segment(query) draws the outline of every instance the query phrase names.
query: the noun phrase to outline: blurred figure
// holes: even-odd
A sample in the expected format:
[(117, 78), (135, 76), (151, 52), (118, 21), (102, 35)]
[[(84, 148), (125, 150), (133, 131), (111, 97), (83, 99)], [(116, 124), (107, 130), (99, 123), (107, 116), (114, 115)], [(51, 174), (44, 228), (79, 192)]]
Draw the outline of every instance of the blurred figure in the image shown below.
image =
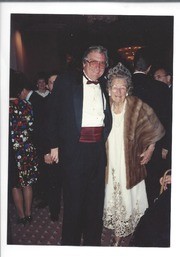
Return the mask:
[[(42, 131), (44, 138), (43, 142), (44, 160), (44, 165), (42, 174), (41, 179), (43, 184), (44, 192), (44, 201), (47, 201), (49, 208), (50, 215), (50, 219), (53, 221), (57, 221), (59, 218), (61, 202), (62, 180), (61, 164), (52, 162), (50, 152), (50, 144), (47, 137), (47, 133), (46, 129), (48, 122), (47, 118), (44, 121), (44, 130)], [(54, 81), (55, 81), (58, 74), (59, 73), (53, 72), (49, 75), (48, 80), (48, 84), (47, 86), (50, 92), (50, 93), (46, 98), (45, 107), (45, 111), (46, 115), (50, 110), (51, 112), (51, 107), (49, 104), (49, 99), (51, 95), (52, 89), (53, 91)]]
[(32, 206), (33, 194), (32, 185), (37, 181), (38, 173), (38, 159), (36, 149), (32, 141), (32, 136), (34, 120), (33, 117), (33, 112), (31, 104), (24, 100), (16, 98), (10, 98), (9, 117), (10, 124), (9, 125), (9, 187), (11, 188), (12, 192), (13, 199), (17, 210), (18, 218), (17, 222), (24, 225), (28, 222), (32, 222)]
[(163, 82), (167, 85), (169, 89), (172, 89), (172, 76), (170, 72), (165, 68), (162, 66), (154, 68), (153, 76), (155, 80), (157, 80)]
[(36, 87), (37, 85), (38, 90), (34, 91), (37, 93), (42, 97), (44, 97), (48, 96), (49, 92), (49, 90), (47, 90), (46, 76), (45, 73), (42, 72), (37, 74), (36, 83)]
[(168, 129), (166, 135), (166, 145), (167, 145), (166, 149), (162, 149), (162, 157), (164, 161), (164, 166), (163, 170), (170, 169), (171, 167), (171, 154), (172, 136), (172, 75), (170, 71), (164, 66), (158, 66), (152, 68), (153, 72), (153, 75), (154, 79), (159, 81), (163, 82), (166, 87), (167, 85), (169, 96), (169, 115), (168, 120), (169, 118)]
[(42, 132), (44, 129), (43, 127), (46, 114), (44, 110), (44, 106), (45, 98), (41, 97), (39, 94), (32, 90), (32, 86), (31, 85), (27, 79), (24, 79), (23, 83), (17, 87), (19, 97), (21, 100), (25, 100), (31, 103), (32, 109), (33, 109), (34, 127), (32, 135), (32, 139), (35, 146), (36, 147), (39, 160), (39, 177), (38, 181), (34, 186), (34, 196), (41, 199), (43, 194), (43, 190), (41, 187), (41, 175), (43, 171), (43, 169), (42, 171), (44, 161), (43, 160), (43, 142), (44, 138), (42, 136)]
[(129, 71), (122, 63), (117, 63), (119, 64), (108, 71), (108, 90), (110, 99), (113, 122), (112, 129), (109, 135), (107, 143), (108, 164), (107, 169), (107, 181), (105, 195), (104, 214), (103, 218), (105, 227), (114, 230), (114, 240), (112, 244), (114, 246), (119, 246), (122, 238), (128, 236), (133, 233), (141, 217), (144, 213), (148, 206), (146, 190), (145, 186), (146, 168), (145, 166), (150, 160), (154, 151), (156, 142), (162, 138), (165, 132), (163, 127), (153, 110), (153, 109), (136, 97), (131, 95), (132, 87), (131, 73)]
[(47, 87), (50, 93), (52, 92), (55, 80), (56, 80), (58, 73), (59, 72), (54, 72), (50, 73), (50, 75), (48, 77), (48, 82)]
[[(131, 239), (130, 244), (129, 246), (142, 247), (170, 247), (170, 227), (171, 223), (170, 220), (171, 214), (170, 216), (171, 210), (171, 175), (170, 173), (166, 174), (168, 175), (164, 174), (164, 176), (160, 178), (160, 183), (162, 188), (163, 186), (163, 191), (160, 192), (160, 194), (156, 200), (151, 207), (147, 209), (145, 213), (142, 217)], [(170, 171), (169, 169), (168, 172)]]
[(18, 95), (21, 100), (25, 100), (31, 103), (33, 110), (34, 125), (33, 136), (33, 140), (36, 146), (38, 153), (38, 155), (40, 155), (42, 151), (41, 142), (41, 129), (42, 129), (41, 125), (44, 118), (44, 103), (43, 99), (40, 95), (33, 91), (31, 86), (28, 80), (26, 79), (24, 79), (23, 84), (18, 86), (17, 91), (18, 89)]

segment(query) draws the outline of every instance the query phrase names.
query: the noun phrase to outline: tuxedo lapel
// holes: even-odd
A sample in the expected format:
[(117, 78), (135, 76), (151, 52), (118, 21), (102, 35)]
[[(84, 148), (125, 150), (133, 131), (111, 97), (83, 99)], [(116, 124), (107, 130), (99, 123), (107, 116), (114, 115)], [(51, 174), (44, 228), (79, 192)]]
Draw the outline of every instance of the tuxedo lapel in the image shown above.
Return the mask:
[(73, 100), (75, 116), (76, 123), (79, 134), (80, 133), (82, 121), (82, 117), (83, 103), (83, 88), (82, 77), (81, 80), (80, 78), (74, 86), (73, 89)]

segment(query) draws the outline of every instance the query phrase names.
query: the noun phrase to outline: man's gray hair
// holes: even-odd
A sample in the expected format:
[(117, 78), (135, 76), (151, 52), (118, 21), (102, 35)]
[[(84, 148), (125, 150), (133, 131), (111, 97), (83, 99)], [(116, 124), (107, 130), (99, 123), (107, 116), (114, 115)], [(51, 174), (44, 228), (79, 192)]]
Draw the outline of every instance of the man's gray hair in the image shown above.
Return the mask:
[(107, 68), (109, 64), (108, 63), (108, 52), (106, 48), (102, 46), (98, 45), (100, 46), (90, 46), (84, 53), (82, 60), (83, 63), (85, 63), (87, 58), (88, 54), (92, 52), (97, 52), (101, 54), (104, 54), (106, 59), (106, 66)]

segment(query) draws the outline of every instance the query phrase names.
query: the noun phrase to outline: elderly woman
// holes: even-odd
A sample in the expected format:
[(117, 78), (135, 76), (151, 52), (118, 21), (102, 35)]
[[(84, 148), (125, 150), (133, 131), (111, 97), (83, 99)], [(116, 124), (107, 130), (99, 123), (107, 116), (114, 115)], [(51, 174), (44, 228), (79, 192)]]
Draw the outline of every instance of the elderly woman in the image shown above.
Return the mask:
[(108, 71), (108, 81), (107, 85), (110, 98), (111, 108), (113, 120), (113, 125), (107, 143), (107, 154), (108, 158), (106, 192), (105, 197), (103, 221), (105, 227), (114, 231), (113, 246), (119, 246), (122, 238), (127, 236), (133, 233), (141, 217), (144, 213), (148, 205), (145, 184), (146, 170), (145, 166), (151, 158), (155, 147), (155, 143), (163, 137), (165, 133), (164, 129), (153, 110), (153, 109), (136, 97), (129, 95), (131, 94), (132, 86), (131, 75), (128, 69), (118, 62), (118, 65)]

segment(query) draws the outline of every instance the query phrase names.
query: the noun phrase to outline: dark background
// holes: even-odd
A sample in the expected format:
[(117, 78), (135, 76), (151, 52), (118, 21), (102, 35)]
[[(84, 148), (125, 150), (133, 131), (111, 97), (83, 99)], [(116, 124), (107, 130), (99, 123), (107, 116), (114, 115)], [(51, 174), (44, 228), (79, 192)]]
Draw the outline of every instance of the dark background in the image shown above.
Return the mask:
[[(167, 64), (172, 68), (173, 56), (173, 16), (134, 16), (122, 15), (118, 16), (112, 15), (68, 15), (34, 14), (11, 14), (11, 68), (15, 70), (19, 70), (25, 73), (31, 80), (37, 72), (42, 71), (47, 72), (53, 70), (63, 71), (66, 67), (67, 63), (67, 58), (66, 54), (70, 54), (73, 58), (74, 64), (79, 67), (84, 50), (91, 45), (104, 45), (108, 50), (112, 64), (122, 59), (117, 50), (123, 47), (136, 46), (147, 46), (151, 48), (154, 61), (160, 61)], [(12, 41), (13, 35), (17, 30), (21, 33), (23, 49), (23, 65), (19, 63), (18, 56), (14, 47), (12, 47)]]

